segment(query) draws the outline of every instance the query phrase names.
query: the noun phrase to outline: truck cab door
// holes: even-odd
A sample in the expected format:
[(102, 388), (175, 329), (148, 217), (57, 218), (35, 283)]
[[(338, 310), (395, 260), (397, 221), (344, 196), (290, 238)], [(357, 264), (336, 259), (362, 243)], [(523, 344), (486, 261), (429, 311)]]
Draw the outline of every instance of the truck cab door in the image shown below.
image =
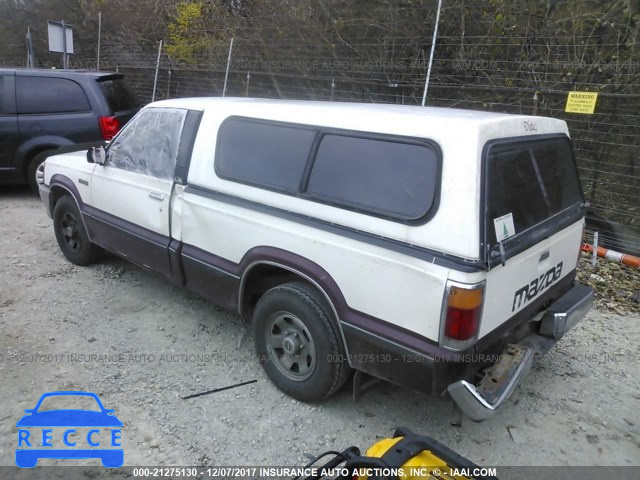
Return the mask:
[(140, 112), (107, 147), (104, 165), (97, 165), (90, 181), (91, 205), (86, 207), (87, 225), (93, 242), (134, 262), (168, 277), (173, 276), (168, 249), (171, 238), (170, 214), (178, 149), (187, 110), (164, 108), (149, 108)]

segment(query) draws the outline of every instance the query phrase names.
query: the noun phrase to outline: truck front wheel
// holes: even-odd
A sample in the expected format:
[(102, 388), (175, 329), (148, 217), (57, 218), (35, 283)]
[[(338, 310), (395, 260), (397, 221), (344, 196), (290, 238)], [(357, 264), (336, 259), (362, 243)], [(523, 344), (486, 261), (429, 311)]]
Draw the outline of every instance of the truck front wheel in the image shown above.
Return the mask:
[(299, 400), (307, 402), (322, 400), (335, 392), (342, 387), (348, 377), (350, 371), (336, 322), (326, 301), (313, 288), (302, 282), (291, 282), (272, 288), (261, 297), (256, 306), (253, 317), (253, 333), (256, 353), (264, 370), (272, 382), (283, 392)]
[(57, 241), (62, 252), (67, 259), (73, 263), (80, 266), (88, 265), (97, 259), (103, 251), (90, 241), (82, 220), (81, 215), (73, 199), (69, 196), (65, 195), (57, 201), (54, 208), (53, 217), (54, 229)]

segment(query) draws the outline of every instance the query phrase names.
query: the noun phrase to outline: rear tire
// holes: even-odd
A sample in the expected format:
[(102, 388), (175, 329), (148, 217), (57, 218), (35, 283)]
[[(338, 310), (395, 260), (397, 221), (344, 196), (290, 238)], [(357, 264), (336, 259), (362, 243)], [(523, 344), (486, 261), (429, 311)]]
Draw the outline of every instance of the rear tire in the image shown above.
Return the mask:
[(283, 392), (299, 400), (307, 402), (319, 401), (330, 396), (343, 386), (350, 373), (343, 342), (327, 301), (311, 287), (302, 282), (291, 282), (272, 288), (261, 297), (256, 306), (253, 317), (253, 333), (256, 353), (265, 372), (272, 382)]
[(36, 173), (40, 165), (45, 162), (47, 157), (52, 154), (53, 150), (46, 150), (36, 155), (29, 163), (27, 170), (27, 180), (30, 188), (33, 193), (38, 194), (39, 192), (39, 186), (37, 182)]
[(54, 229), (57, 241), (62, 252), (67, 259), (76, 265), (82, 266), (87, 265), (95, 261), (102, 254), (102, 249), (96, 245), (90, 242), (89, 238), (83, 223), (81, 215), (73, 199), (70, 196), (66, 195), (59, 199), (54, 208), (53, 217)]

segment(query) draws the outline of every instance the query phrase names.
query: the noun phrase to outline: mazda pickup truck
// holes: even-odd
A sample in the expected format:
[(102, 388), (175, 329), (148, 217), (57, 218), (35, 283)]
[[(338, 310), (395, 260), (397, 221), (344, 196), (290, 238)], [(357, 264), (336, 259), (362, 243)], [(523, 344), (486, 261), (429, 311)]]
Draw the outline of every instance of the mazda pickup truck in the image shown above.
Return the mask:
[(107, 146), (49, 157), (40, 176), (40, 195), (51, 218), (60, 249), (69, 261), (80, 266), (97, 260), (105, 249), (223, 306), (237, 311), (252, 329), (256, 353), (269, 379), (286, 394), (304, 401), (318, 401), (339, 390), (355, 369), (354, 386), (364, 373), (421, 392), (448, 393), (467, 416), (481, 422), (496, 411), (525, 377), (533, 362), (550, 349), (590, 310), (593, 291), (575, 281), (584, 223), (585, 205), (566, 122), (550, 118), (410, 106), (225, 98), (200, 98), (160, 101), (143, 108)]

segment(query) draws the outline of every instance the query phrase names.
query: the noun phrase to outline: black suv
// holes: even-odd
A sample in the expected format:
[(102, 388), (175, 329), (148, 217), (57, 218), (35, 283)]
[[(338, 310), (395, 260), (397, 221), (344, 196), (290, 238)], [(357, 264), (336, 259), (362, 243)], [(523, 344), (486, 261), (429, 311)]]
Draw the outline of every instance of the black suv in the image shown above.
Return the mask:
[(118, 131), (139, 109), (140, 103), (125, 83), (123, 74), (101, 72), (56, 70), (0, 69), (0, 184), (28, 184), (37, 192), (36, 173), (39, 166), (56, 148), (76, 144), (110, 140)]

